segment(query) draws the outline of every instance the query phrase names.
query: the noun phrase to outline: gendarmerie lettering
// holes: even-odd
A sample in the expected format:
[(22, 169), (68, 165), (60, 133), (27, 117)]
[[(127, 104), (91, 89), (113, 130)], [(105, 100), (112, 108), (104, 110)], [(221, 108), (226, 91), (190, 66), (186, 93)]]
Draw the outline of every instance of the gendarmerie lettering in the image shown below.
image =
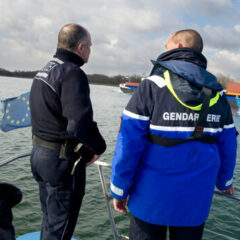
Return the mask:
[[(178, 121), (197, 121), (199, 117), (199, 113), (191, 113), (173, 112), (164, 112), (162, 118), (163, 116), (163, 120)], [(207, 117), (207, 121), (210, 122), (220, 122), (221, 116), (222, 115), (208, 114)]]

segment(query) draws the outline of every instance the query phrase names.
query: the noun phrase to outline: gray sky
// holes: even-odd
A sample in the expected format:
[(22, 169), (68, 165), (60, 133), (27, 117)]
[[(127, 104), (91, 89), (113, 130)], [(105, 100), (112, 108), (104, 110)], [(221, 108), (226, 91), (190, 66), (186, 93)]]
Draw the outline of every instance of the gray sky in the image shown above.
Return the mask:
[(208, 58), (208, 71), (240, 79), (240, 0), (203, 0), (199, 1), (187, 0), (144, 0), (63, 0), (0, 0), (0, 67), (10, 70), (38, 70), (55, 54), (58, 33), (60, 28), (67, 23), (79, 23), (88, 29), (92, 36), (93, 45), (89, 63), (83, 67), (88, 74), (98, 73), (111, 76), (120, 74), (125, 75), (147, 75), (152, 67), (150, 61), (165, 51), (165, 44), (169, 36), (175, 31), (188, 28), (196, 29), (202, 36), (205, 44), (203, 54)]

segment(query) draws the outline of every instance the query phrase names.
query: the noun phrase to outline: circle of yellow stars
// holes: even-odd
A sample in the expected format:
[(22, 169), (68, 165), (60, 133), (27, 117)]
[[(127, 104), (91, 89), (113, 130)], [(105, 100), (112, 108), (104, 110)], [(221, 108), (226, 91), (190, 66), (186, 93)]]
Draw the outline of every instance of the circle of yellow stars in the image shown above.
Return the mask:
[[(11, 119), (11, 116), (9, 115), (11, 104), (12, 103), (8, 103), (7, 106), (5, 113), (7, 114), (6, 117), (10, 122), (11, 124), (15, 124), (17, 125), (21, 123), (24, 123), (26, 119), (27, 118), (29, 117), (29, 113), (24, 114), (26, 115), (20, 119)], [(26, 100), (27, 110), (29, 112), (30, 111), (29, 102), (26, 98), (26, 97), (19, 96), (18, 98), (17, 96), (17, 99), (25, 102)]]

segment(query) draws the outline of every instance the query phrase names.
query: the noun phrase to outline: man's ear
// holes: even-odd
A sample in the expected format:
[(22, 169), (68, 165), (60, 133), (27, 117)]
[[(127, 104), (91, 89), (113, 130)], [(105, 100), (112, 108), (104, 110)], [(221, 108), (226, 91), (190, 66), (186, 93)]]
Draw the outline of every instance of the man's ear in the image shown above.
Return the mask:
[(78, 48), (77, 46), (77, 50), (80, 54), (82, 52), (83, 48), (84, 47), (82, 43), (79, 43)]
[(79, 43), (79, 44), (74, 52), (76, 54), (81, 57), (82, 57), (84, 47), (82, 43)]
[(183, 47), (182, 43), (178, 42), (177, 44), (177, 48), (183, 48)]

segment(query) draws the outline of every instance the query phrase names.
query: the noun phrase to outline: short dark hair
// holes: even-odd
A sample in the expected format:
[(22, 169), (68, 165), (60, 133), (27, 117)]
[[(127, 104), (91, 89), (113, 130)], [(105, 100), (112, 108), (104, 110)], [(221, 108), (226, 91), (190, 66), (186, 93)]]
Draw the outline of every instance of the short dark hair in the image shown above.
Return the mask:
[(201, 35), (196, 31), (192, 29), (187, 29), (178, 31), (174, 34), (173, 35), (173, 41), (176, 43), (180, 42), (181, 44), (182, 42), (183, 47), (188, 47), (200, 52), (202, 52), (203, 48), (203, 41)]
[(87, 30), (83, 27), (77, 24), (66, 24), (66, 25), (62, 27), (58, 35), (58, 43), (57, 47), (59, 48), (63, 48), (71, 51), (75, 51), (79, 44), (80, 43), (82, 43), (86, 45), (89, 44), (89, 34)]

